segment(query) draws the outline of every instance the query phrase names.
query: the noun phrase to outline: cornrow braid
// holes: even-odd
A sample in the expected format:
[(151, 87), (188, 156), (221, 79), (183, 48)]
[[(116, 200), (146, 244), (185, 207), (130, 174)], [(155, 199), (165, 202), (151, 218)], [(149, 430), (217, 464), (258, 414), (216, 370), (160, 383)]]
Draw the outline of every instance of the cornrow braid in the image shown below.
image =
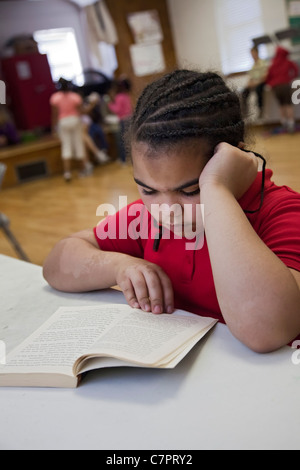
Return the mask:
[[(197, 137), (197, 136), (201, 137), (210, 136), (225, 135), (224, 128), (212, 128), (208, 127), (208, 128), (203, 127), (200, 131), (197, 127), (192, 127), (191, 123), (188, 128), (182, 120), (182, 127), (180, 132), (182, 136), (187, 137)], [(178, 137), (178, 131), (174, 130), (164, 129), (164, 127), (160, 127), (155, 130), (156, 136), (159, 138)], [(228, 126), (226, 132), (230, 131), (234, 133), (243, 130), (241, 129), (242, 123), (237, 123), (230, 126)], [(143, 141), (145, 140), (142, 138), (140, 139)]]
[(163, 108), (158, 110), (151, 115), (145, 122), (152, 122), (157, 119), (170, 114), (174, 115), (181, 111), (187, 111), (201, 106), (202, 113), (206, 112), (205, 111), (213, 108), (213, 106), (219, 108), (220, 104), (220, 98), (224, 101), (225, 108), (231, 105), (236, 105), (238, 100), (236, 96), (230, 92), (225, 93), (215, 94), (212, 96), (196, 98), (192, 100), (182, 100)]
[[(143, 101), (149, 102), (154, 109), (159, 101), (164, 102), (164, 100), (168, 100), (168, 98), (172, 93), (173, 95), (177, 92), (183, 92), (188, 93), (195, 85), (200, 86), (202, 91), (206, 89), (210, 86), (212, 79), (215, 83), (215, 78), (211, 77), (216, 74), (208, 73), (201, 83), (199, 81), (199, 77), (193, 75), (181, 81), (173, 80), (173, 74), (166, 75), (164, 80), (161, 80), (162, 83), (157, 83), (160, 81), (153, 82), (158, 85), (152, 89), (150, 86), (145, 88), (144, 95), (142, 94), (138, 103), (138, 105), (143, 106)], [(145, 108), (141, 115), (141, 117), (148, 112)], [(160, 94), (158, 90), (162, 90)], [(223, 80), (220, 78), (221, 82)]]
[(215, 146), (223, 141), (236, 146), (244, 139), (245, 126), (242, 117), (239, 98), (225, 83), (219, 75), (213, 72), (204, 73), (188, 70), (175, 70), (150, 84), (145, 88), (138, 101), (128, 129), (127, 138), (129, 142), (144, 142), (154, 148), (178, 143), (189, 138), (204, 138), (209, 145), (211, 156)]

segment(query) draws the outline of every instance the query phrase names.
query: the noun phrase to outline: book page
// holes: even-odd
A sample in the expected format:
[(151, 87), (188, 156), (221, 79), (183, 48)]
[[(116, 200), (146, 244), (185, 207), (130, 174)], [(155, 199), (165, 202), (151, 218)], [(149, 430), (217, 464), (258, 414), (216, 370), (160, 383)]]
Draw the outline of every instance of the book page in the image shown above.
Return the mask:
[[(123, 366), (140, 367), (153, 367), (152, 365), (141, 365), (137, 363), (132, 361), (128, 361), (117, 359), (113, 357), (102, 357), (97, 356), (93, 357), (87, 357), (83, 360), (79, 360), (77, 365), (80, 369), (80, 373), (87, 372), (95, 369), (109, 367), (119, 367)], [(213, 324), (211, 324), (199, 332), (199, 334), (195, 336), (186, 343), (182, 345), (168, 356), (167, 356), (160, 362), (154, 367), (160, 368), (174, 368), (188, 353), (205, 334), (212, 328)]]
[(57, 372), (69, 375), (73, 375), (72, 370), (74, 363), (78, 357), (88, 350), (111, 325), (118, 320), (120, 314), (120, 310), (127, 310), (127, 306), (120, 304), (120, 309), (110, 309), (106, 306), (88, 307), (61, 307), (37, 330), (18, 347), (8, 355), (6, 366), (0, 367), (0, 372), (17, 372), (22, 369), (22, 372), (33, 372), (37, 373), (46, 372)]
[(135, 309), (131, 309), (131, 315), (122, 317), (118, 323), (114, 327), (107, 330), (89, 351), (89, 354), (101, 354), (138, 363), (138, 364), (151, 366), (158, 366), (163, 362), (168, 362), (168, 356), (174, 354), (181, 347), (201, 331), (205, 334), (207, 326), (213, 326), (216, 322), (214, 319), (195, 315), (180, 315), (185, 312), (178, 310), (174, 313), (170, 315), (166, 314), (155, 315)]
[(181, 312), (182, 316), (177, 313), (170, 315), (156, 315), (132, 308), (125, 304), (106, 304), (90, 307), (60, 307), (53, 316), (14, 351), (7, 357), (7, 365), (0, 368), (0, 372), (11, 373), (27, 372), (40, 373), (58, 373), (72, 375), (72, 369), (76, 360), (81, 356), (96, 354), (113, 357), (148, 365), (154, 364), (180, 347), (186, 342), (208, 326), (215, 323), (215, 320)]

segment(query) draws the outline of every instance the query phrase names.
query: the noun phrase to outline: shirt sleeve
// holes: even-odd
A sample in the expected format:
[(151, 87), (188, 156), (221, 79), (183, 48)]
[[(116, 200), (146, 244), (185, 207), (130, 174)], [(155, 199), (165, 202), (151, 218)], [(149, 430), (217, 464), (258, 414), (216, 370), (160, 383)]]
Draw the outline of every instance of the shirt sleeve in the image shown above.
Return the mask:
[(110, 251), (124, 253), (135, 257), (142, 258), (144, 257), (144, 247), (149, 235), (150, 219), (150, 215), (142, 201), (137, 201), (122, 209), (113, 215), (109, 215), (98, 224), (94, 229), (94, 234), (100, 249), (104, 251)]
[(267, 215), (262, 222), (259, 231), (259, 236), (264, 242), (283, 262), (288, 267), (294, 269), (300, 272), (300, 195), (286, 187), (283, 187), (280, 196)]

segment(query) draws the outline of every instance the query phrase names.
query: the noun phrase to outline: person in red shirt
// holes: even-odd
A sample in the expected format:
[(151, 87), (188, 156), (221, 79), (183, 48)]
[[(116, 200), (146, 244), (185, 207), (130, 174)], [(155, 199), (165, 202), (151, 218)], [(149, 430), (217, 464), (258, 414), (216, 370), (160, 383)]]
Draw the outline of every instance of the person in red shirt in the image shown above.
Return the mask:
[(118, 150), (121, 163), (125, 164), (127, 155), (126, 154), (126, 148), (124, 144), (124, 136), (126, 131), (126, 127), (128, 123), (133, 111), (132, 106), (131, 96), (130, 95), (132, 86), (131, 82), (126, 76), (122, 75), (114, 84), (109, 94), (111, 100), (108, 104), (109, 111), (116, 115), (119, 119), (120, 127), (117, 137)]
[(133, 109), (132, 108), (132, 104), (130, 95), (131, 89), (131, 83), (129, 79), (122, 75), (115, 83), (109, 93), (111, 100), (108, 104), (108, 107), (110, 111), (117, 115), (120, 120), (129, 118), (132, 114)]
[(291, 134), (295, 129), (294, 109), (292, 102), (292, 91), (291, 84), (292, 80), (298, 77), (298, 68), (297, 64), (289, 59), (289, 51), (282, 47), (277, 47), (275, 55), (268, 71), (265, 83), (271, 87), (280, 106), (281, 119), (282, 123)]
[(201, 315), (212, 316), (226, 323), (233, 335), (250, 348), (258, 352), (272, 351), (292, 341), (300, 332), (300, 195), (289, 188), (276, 186), (271, 180), (272, 171), (265, 169), (265, 160), (260, 172), (258, 164), (262, 157), (245, 148), (245, 129), (238, 96), (230, 90), (219, 75), (211, 72), (201, 73), (188, 70), (177, 70), (149, 84), (138, 100), (127, 135), (130, 142), (134, 178), (142, 198), (102, 220), (97, 227), (74, 234), (58, 243), (50, 253), (44, 264), (44, 278), (56, 289), (71, 292), (97, 290), (119, 285), (129, 305), (157, 314), (174, 312), (174, 308), (182, 308)]

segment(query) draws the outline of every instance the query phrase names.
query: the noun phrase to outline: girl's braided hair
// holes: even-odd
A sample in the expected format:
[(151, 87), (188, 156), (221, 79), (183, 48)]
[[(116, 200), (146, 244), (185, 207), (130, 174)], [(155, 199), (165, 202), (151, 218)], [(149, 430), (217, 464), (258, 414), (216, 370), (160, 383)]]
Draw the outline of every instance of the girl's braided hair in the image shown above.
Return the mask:
[(131, 119), (127, 135), (127, 142), (144, 142), (154, 149), (180, 143), (189, 139), (194, 140), (200, 138), (204, 139), (209, 145), (209, 152), (211, 157), (216, 145), (221, 142), (226, 142), (235, 146), (244, 140), (245, 127), (241, 112), (240, 102), (236, 93), (230, 90), (223, 80), (218, 74), (211, 72), (202, 73), (189, 70), (176, 70), (149, 84), (138, 99), (135, 111)]

